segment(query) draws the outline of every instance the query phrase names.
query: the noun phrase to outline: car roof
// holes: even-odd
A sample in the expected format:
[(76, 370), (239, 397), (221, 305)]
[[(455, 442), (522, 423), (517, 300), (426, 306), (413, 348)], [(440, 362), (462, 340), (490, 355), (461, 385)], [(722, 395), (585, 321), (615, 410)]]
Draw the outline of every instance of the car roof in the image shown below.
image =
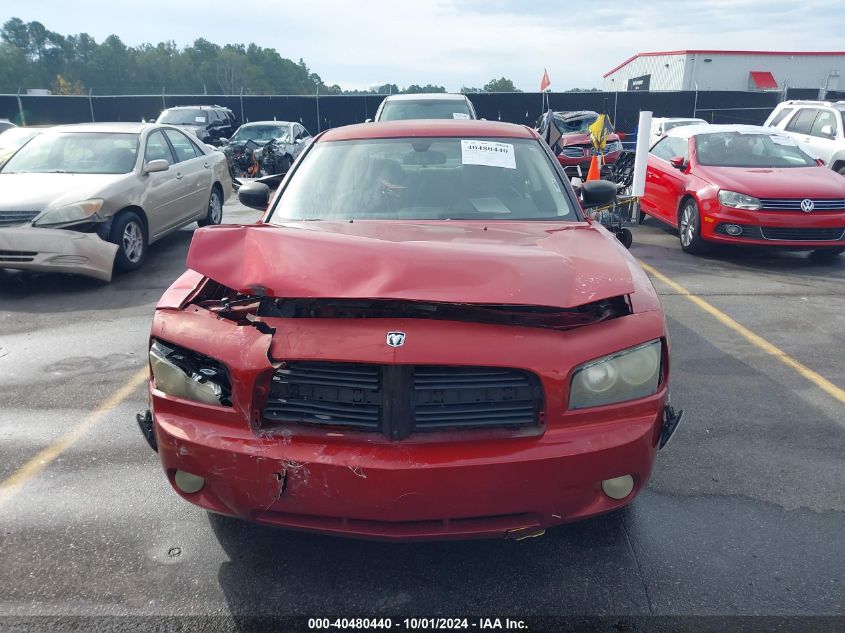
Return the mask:
[(687, 138), (698, 135), (735, 132), (744, 133), (751, 133), (782, 136), (787, 136), (775, 128), (764, 126), (747, 125), (737, 124), (698, 124), (696, 125), (682, 126), (671, 129), (666, 134), (666, 136)]
[(230, 108), (224, 106), (214, 105), (181, 105), (179, 106), (174, 106), (166, 108), (166, 110), (192, 109), (217, 109), (226, 110), (231, 112)]
[(326, 132), (318, 138), (318, 142), (384, 138), (433, 137), (450, 137), (459, 138), (492, 137), (535, 139), (539, 138), (535, 131), (525, 126), (495, 121), (435, 119), (417, 119), (357, 124), (335, 128)]
[(427, 100), (454, 101), (462, 101), (466, 100), (466, 96), (462, 94), (448, 93), (418, 93), (414, 94), (406, 94), (390, 95), (385, 98), (386, 101)]
[(242, 124), (240, 127), (249, 127), (261, 125), (273, 125), (284, 126), (291, 125), (294, 123), (289, 121), (265, 120), (267, 121), (255, 121)]
[(51, 131), (60, 132), (100, 132), (123, 133), (140, 133), (146, 128), (153, 127), (154, 124), (135, 122), (105, 122), (101, 123), (86, 123), (63, 125), (59, 125), (51, 128)]
[(702, 121), (707, 122), (705, 120), (697, 117), (655, 117), (651, 120), (654, 122), (663, 122), (686, 121)]

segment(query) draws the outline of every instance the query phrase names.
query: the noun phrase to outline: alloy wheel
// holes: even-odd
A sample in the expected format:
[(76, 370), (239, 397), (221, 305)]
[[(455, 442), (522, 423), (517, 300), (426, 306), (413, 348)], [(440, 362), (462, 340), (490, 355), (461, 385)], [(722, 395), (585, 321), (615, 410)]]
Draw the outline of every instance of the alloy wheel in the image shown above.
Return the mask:
[(212, 224), (220, 224), (222, 220), (223, 208), (221, 199), (217, 191), (213, 191), (211, 195), (209, 206), (209, 213)]
[(144, 245), (143, 232), (140, 226), (135, 222), (130, 222), (125, 226), (122, 238), (122, 247), (127, 260), (133, 264), (139, 262), (143, 254)]
[(695, 223), (694, 210), (692, 205), (688, 204), (683, 209), (680, 225), (680, 237), (681, 241), (684, 246), (689, 246), (693, 239), (695, 232)]

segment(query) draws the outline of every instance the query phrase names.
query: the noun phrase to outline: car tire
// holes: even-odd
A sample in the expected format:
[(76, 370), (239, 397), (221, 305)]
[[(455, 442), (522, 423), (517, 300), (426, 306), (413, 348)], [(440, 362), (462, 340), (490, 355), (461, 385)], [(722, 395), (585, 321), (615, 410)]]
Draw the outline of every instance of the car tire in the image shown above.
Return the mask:
[(835, 247), (831, 248), (824, 248), (811, 251), (810, 258), (818, 262), (832, 262), (841, 254), (845, 252), (845, 248), (838, 248)]
[(706, 252), (708, 248), (701, 236), (701, 219), (697, 203), (691, 198), (687, 198), (683, 203), (679, 212), (679, 216), (678, 226), (680, 243), (683, 251), (692, 254), (700, 254)]
[(223, 201), (222, 196), (218, 187), (214, 186), (210, 195), (208, 207), (206, 216), (196, 222), (202, 227), (212, 225), (218, 225), (222, 223), (223, 207)]
[(118, 246), (114, 266), (117, 271), (127, 272), (136, 270), (142, 266), (147, 254), (148, 245), (146, 227), (139, 214), (133, 211), (125, 211), (116, 217), (112, 223), (108, 240)]

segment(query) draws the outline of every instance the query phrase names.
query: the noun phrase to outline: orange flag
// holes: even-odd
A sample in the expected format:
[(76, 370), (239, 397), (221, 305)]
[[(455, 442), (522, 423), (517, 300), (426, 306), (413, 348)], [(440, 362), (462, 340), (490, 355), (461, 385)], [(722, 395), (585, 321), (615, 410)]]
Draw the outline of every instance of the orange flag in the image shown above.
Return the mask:
[(545, 68), (544, 73), (541, 81), (540, 88), (541, 92), (545, 91), (551, 84), (549, 76)]

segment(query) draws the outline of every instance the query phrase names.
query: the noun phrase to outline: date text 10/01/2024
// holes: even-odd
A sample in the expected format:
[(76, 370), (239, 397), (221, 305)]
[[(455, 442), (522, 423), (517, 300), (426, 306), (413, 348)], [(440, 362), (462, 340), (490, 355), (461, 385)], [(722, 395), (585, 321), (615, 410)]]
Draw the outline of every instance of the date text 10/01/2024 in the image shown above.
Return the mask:
[(405, 618), (401, 620), (394, 621), (390, 618), (308, 618), (308, 629), (315, 630), (350, 629), (375, 630), (379, 629), (420, 630), (476, 629), (481, 630), (528, 630), (528, 625), (522, 620), (506, 618), (481, 618), (474, 620), (467, 618)]

